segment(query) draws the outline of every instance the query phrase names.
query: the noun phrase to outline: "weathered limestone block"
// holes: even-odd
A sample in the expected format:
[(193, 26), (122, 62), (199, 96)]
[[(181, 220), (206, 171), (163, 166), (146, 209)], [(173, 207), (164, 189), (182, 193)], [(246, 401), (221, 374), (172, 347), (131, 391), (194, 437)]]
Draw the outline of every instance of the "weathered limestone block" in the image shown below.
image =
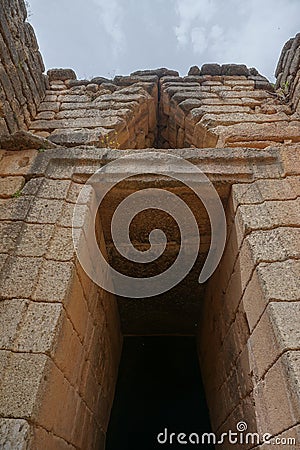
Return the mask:
[(96, 93), (98, 90), (98, 85), (94, 83), (89, 83), (85, 88), (87, 92), (89, 92)]
[(72, 80), (76, 80), (77, 77), (75, 73), (72, 69), (63, 69), (59, 68), (61, 69), (51, 69), (47, 71), (47, 74), (50, 82), (59, 80), (61, 81)]
[(130, 74), (132, 76), (158, 76), (158, 78), (161, 78), (166, 76), (170, 76), (175, 77), (179, 76), (179, 74), (178, 72), (174, 70), (170, 70), (165, 68), (158, 68), (160, 69), (148, 70), (140, 71), (136, 71)]
[(91, 97), (89, 95), (80, 93), (79, 94), (70, 92), (66, 93), (68, 94), (62, 94), (58, 96), (58, 102), (66, 102), (83, 103), (91, 101)]
[(255, 89), (268, 91), (269, 92), (274, 92), (275, 88), (274, 88), (273, 84), (268, 81), (260, 80), (262, 79), (257, 79), (257, 77), (251, 77), (252, 79), (255, 78), (254, 81), (255, 85)]
[(106, 147), (114, 141), (115, 136), (113, 131), (102, 127), (97, 127), (93, 129), (81, 128), (83, 129), (73, 128), (75, 129), (70, 128), (66, 130), (62, 129), (57, 129), (50, 135), (49, 140), (54, 143), (63, 146), (70, 147), (82, 145), (93, 145), (97, 147)]
[(6, 351), (1, 351), (0, 354), (2, 379), (0, 388), (1, 392), (0, 409), (1, 415), (5, 417), (26, 418), (32, 417), (39, 390), (41, 379), (44, 373), (47, 357), (46, 355), (19, 353), (14, 353)]
[[(11, 2), (7, 2), (3, 9), (0, 20), (0, 39), (1, 69), (0, 74), (1, 82), (9, 104), (10, 108), (6, 107), (4, 111), (9, 131), (13, 132), (18, 130), (27, 129), (31, 119), (36, 115), (36, 108), (45, 93), (45, 82), (43, 72), (44, 69), (35, 36), (32, 27), (25, 21), (26, 15), (24, 12), (26, 9), (23, 0), (19, 2), (14, 0)], [(13, 114), (9, 113), (13, 110)]]
[[(214, 129), (208, 130), (205, 126), (200, 123), (197, 123), (194, 129), (192, 140), (194, 146), (197, 147), (203, 148), (208, 147), (216, 147), (219, 140), (219, 136), (218, 134), (214, 132)], [(190, 135), (188, 135), (188, 140), (190, 137)]]
[[(278, 68), (279, 82), (289, 83), (289, 99), (270, 94), (271, 84), (255, 70), (242, 65), (208, 65), (190, 70), (188, 77), (179, 77), (177, 72), (164, 69), (137, 72), (128, 77), (116, 77), (114, 81), (99, 77), (92, 80), (77, 80), (72, 69), (54, 69), (48, 73), (49, 89), (45, 98), (44, 69), (32, 27), (25, 23), (26, 12), (23, 1), (3, 0), (5, 7), (0, 17), (0, 84), (0, 135), (28, 128), (50, 139), (42, 139), (36, 134), (22, 132), (1, 140), (0, 183), (2, 187), (0, 234), (3, 253), (1, 257), (1, 324), (5, 334), (0, 336), (2, 367), (0, 413), (13, 418), (0, 420), (0, 446), (17, 445), (45, 449), (69, 450), (77, 448), (103, 448), (119, 360), (121, 345), (119, 317), (113, 297), (98, 289), (86, 276), (76, 260), (72, 239), (72, 216), (80, 185), (96, 168), (122, 154), (116, 149), (148, 147), (158, 143), (204, 167), (217, 178), (225, 204), (233, 180), (251, 183), (232, 191), (235, 195), (229, 215), (232, 231), (221, 268), (207, 289), (203, 317), (202, 338), (209, 336), (209, 344), (202, 345), (200, 351), (213, 425), (216, 430), (235, 428), (237, 421), (244, 417), (253, 431), (257, 425), (278, 434), (299, 422), (298, 369), (299, 333), (294, 321), (299, 315), (299, 188), (299, 168), (298, 147), (286, 143), (299, 141), (299, 117), (294, 113), (299, 107), (299, 39), (294, 39), (286, 47)], [(174, 149), (185, 145), (197, 147), (219, 147), (216, 152), (186, 149), (181, 153)], [(59, 149), (55, 152), (53, 142), (65, 147), (90, 145), (97, 148)], [(256, 148), (243, 152), (226, 148), (244, 145)], [(275, 143), (281, 144), (280, 150), (257, 151)], [(205, 218), (200, 227), (201, 232), (210, 226)], [(254, 182), (255, 177), (264, 178), (268, 176), (273, 179)], [(82, 222), (88, 213), (82, 204)], [(102, 234), (99, 239), (102, 246), (106, 245)], [(276, 395), (281, 407), (273, 401)], [(15, 155), (10, 150), (22, 150)]]
[(299, 344), (299, 330), (296, 324), (300, 313), (300, 302), (291, 303), (279, 302), (274, 302), (269, 304), (250, 338), (250, 345), (252, 349), (256, 373), (260, 378), (264, 376), (267, 371), (275, 362), (279, 355), (290, 349), (300, 349)]
[[(293, 260), (286, 260), (288, 261), (269, 263), (261, 263), (255, 271), (245, 291), (243, 298), (243, 302), (246, 313), (249, 326), (251, 330), (256, 326), (268, 303), (275, 301), (293, 302), (299, 300), (299, 283), (297, 280), (297, 270), (299, 270), (299, 264), (293, 262)], [(255, 298), (256, 302), (253, 302), (253, 298)]]
[[(165, 81), (165, 79), (162, 79), (160, 83), (162, 91), (163, 90), (165, 90), (167, 88), (179, 88), (183, 89), (188, 88), (199, 88), (201, 87), (200, 82), (198, 82), (190, 81), (188, 77), (187, 79), (179, 81)], [(175, 80), (177, 80), (176, 77)]]
[(221, 74), (223, 75), (236, 76), (236, 75), (241, 76), (249, 76), (250, 74), (249, 70), (247, 67), (247, 66), (240, 64), (223, 64), (221, 68)]
[(110, 99), (109, 100), (107, 96), (105, 99), (99, 98), (94, 101), (87, 103), (64, 103), (64, 102), (60, 104), (60, 112), (68, 110), (73, 111), (82, 110), (87, 111), (92, 109), (104, 111), (122, 108), (129, 108), (134, 109), (138, 107), (138, 101), (127, 101), (129, 102), (123, 101), (119, 102), (114, 99)]
[(211, 98), (203, 99), (201, 103), (204, 105), (230, 105), (235, 106), (233, 105), (248, 106), (254, 110), (255, 106), (259, 106), (262, 104), (263, 100), (250, 98), (248, 97), (236, 98), (223, 98), (223, 92), (219, 97), (215, 98)]
[(46, 149), (55, 148), (56, 146), (47, 140), (43, 138), (26, 131), (18, 131), (7, 137), (0, 137), (0, 148), (7, 150), (17, 150), (38, 149), (36, 150), (42, 149)]
[(177, 134), (176, 147), (179, 148), (183, 148), (184, 146), (185, 138), (186, 138), (184, 129), (183, 128), (179, 128)]
[(38, 113), (35, 118), (38, 120), (50, 120), (55, 118), (55, 112), (53, 111), (45, 111)]
[[(0, 117), (0, 136), (7, 136), (9, 134), (9, 130), (6, 123), (5, 119)], [(3, 107), (0, 106), (0, 111), (2, 108), (2, 113), (0, 113), (0, 114), (4, 114)]]
[(104, 77), (95, 77), (93, 78), (92, 78), (90, 82), (93, 83), (100, 85), (103, 83), (108, 83), (106, 82), (110, 83), (113, 81)]
[[(262, 123), (266, 124), (274, 122), (276, 123), (288, 121), (288, 116), (284, 113), (278, 113), (270, 115), (251, 113), (228, 113), (213, 114), (205, 113), (201, 119), (201, 123), (210, 127), (226, 126), (237, 124), (241, 124), (254, 123), (258, 124), (258, 125)], [(300, 127), (300, 120), (299, 125)]]
[(291, 62), (291, 64), (289, 70), (289, 74), (293, 76), (295, 76), (299, 70), (300, 68), (300, 39), (298, 39), (298, 43), (295, 39), (295, 47), (296, 47), (294, 56)]
[(300, 89), (299, 90), (300, 65), (300, 32), (296, 36), (288, 41), (283, 48), (277, 68), (275, 76), (277, 78), (275, 87), (278, 91), (284, 100), (289, 101), (293, 111), (299, 111)]
[(221, 66), (218, 64), (203, 64), (201, 68), (201, 75), (211, 75), (216, 76), (221, 75)]
[(27, 300), (19, 299), (11, 299), (7, 300), (1, 301), (0, 305), (1, 317), (0, 315), (1, 328), (2, 332), (0, 337), (1, 347), (4, 350), (13, 350), (13, 344), (17, 335), (18, 330), (24, 314), (25, 314), (29, 303)]
[(275, 73), (275, 75), (276, 79), (283, 70), (283, 61), (288, 50), (291, 48), (294, 38), (291, 38), (285, 43), (280, 56)]
[[(107, 83), (102, 83), (102, 88), (106, 90), (108, 90), (113, 93), (114, 92), (119, 89), (114, 83), (110, 82), (105, 82)], [(146, 84), (145, 82), (144, 84)]]
[(58, 95), (56, 94), (50, 94), (48, 90), (47, 89), (46, 94), (44, 98), (42, 103), (47, 102), (56, 102), (58, 98)]
[(31, 167), (37, 154), (36, 150), (24, 150), (17, 153), (6, 152), (0, 162), (0, 176), (23, 176), (27, 174)]
[(30, 436), (30, 427), (29, 423), (25, 420), (21, 419), (0, 419), (0, 445), (3, 449), (14, 450), (27, 450)]
[(248, 88), (252, 88), (253, 91), (255, 84), (253, 79), (244, 79), (244, 77), (239, 78), (241, 79), (234, 80), (230, 78), (224, 77), (224, 86), (231, 86), (232, 88), (242, 86), (240, 87)]
[(124, 120), (118, 117), (103, 117), (99, 116), (101, 117), (88, 119), (89, 118), (67, 119), (45, 120), (36, 120), (31, 126), (33, 130), (52, 130), (59, 129), (82, 128), (93, 128), (102, 127), (113, 128), (117, 130), (124, 128), (125, 124)]
[(232, 201), (234, 214), (240, 205), (255, 204), (263, 203), (267, 200), (282, 200), (297, 199), (297, 190), (294, 189), (295, 185), (293, 183), (294, 177), (287, 177), (286, 179), (272, 180), (258, 180), (254, 183), (250, 185), (246, 184), (234, 185), (232, 189), (233, 195)]
[(255, 147), (257, 141), (258, 148), (264, 148), (272, 143), (283, 143), (286, 141), (299, 142), (299, 126), (291, 126), (288, 121), (283, 121), (278, 123), (268, 123), (258, 124), (249, 122), (245, 124), (237, 124), (226, 126), (228, 127), (220, 126), (208, 129), (211, 136), (219, 136), (216, 145), (221, 148), (225, 146), (229, 147), (235, 143), (239, 146), (246, 145), (245, 142), (249, 143), (252, 142)]
[(173, 84), (169, 85), (163, 85), (163, 89), (171, 98), (174, 94), (179, 93), (186, 93), (191, 97), (193, 97), (193, 93), (201, 92), (202, 90), (198, 84), (194, 83), (187, 83), (183, 85), (179, 85), (171, 83)]
[(19, 192), (21, 190), (25, 183), (25, 178), (23, 177), (11, 177), (7, 176), (9, 177), (0, 177), (0, 198), (9, 198), (13, 196)]
[(201, 75), (201, 71), (198, 66), (193, 66), (189, 69), (188, 74), (188, 76), (194, 76)]
[(178, 107), (176, 103), (171, 100), (170, 105), (170, 115), (172, 118), (173, 121), (174, 119), (176, 123), (183, 128), (184, 128), (185, 124), (185, 119), (186, 115), (184, 111), (179, 107)]
[[(71, 80), (66, 80), (66, 82), (65, 83), (68, 88), (77, 87), (86, 86), (91, 83), (91, 81), (84, 79), (80, 80), (70, 79)], [(95, 83), (95, 82), (96, 81), (92, 82)], [(95, 84), (100, 84), (98, 83), (97, 83)]]
[[(112, 110), (102, 110), (95, 108), (87, 110), (80, 109), (76, 110), (68, 110), (62, 111), (56, 114), (56, 118), (59, 119), (82, 118), (84, 118), (91, 117), (89, 118), (110, 117), (119, 116), (125, 118), (128, 120), (133, 118), (134, 114), (133, 110), (128, 108), (120, 108), (122, 107)], [(128, 106), (128, 103), (123, 106)]]
[(178, 106), (186, 113), (188, 113), (195, 108), (197, 108), (201, 106), (205, 102), (198, 99), (195, 99), (191, 98), (186, 100), (185, 100), (180, 103), (179, 104)]
[[(48, 111), (59, 112), (60, 102), (56, 101), (44, 101), (40, 103), (38, 110), (39, 112)], [(65, 97), (64, 100), (65, 102)], [(76, 100), (77, 102), (77, 99)]]
[(299, 62), (297, 50), (299, 48), (300, 44), (300, 33), (294, 37), (294, 38), (290, 49), (287, 51), (285, 56), (286, 58), (283, 69), (282, 82), (286, 82), (289, 78), (289, 74), (294, 76), (296, 72), (299, 68), (299, 65), (297, 68), (297, 66)]
[[(32, 438), (30, 444), (33, 448), (37, 448), (37, 449), (41, 448), (45, 450), (51, 450), (53, 447), (56, 450), (75, 450), (75, 447), (67, 442), (61, 438), (56, 436), (52, 433), (47, 431), (43, 428), (38, 426), (34, 426), (32, 432)], [(84, 420), (84, 417), (81, 418)]]
[(214, 80), (212, 79), (213, 80), (203, 81), (201, 84), (202, 88), (204, 86), (223, 86), (223, 83), (217, 79)]
[[(299, 351), (289, 351), (281, 356), (276, 363), (267, 373), (265, 379), (258, 383), (254, 390), (254, 396), (259, 416), (258, 425), (260, 431), (268, 429), (270, 434), (276, 435), (292, 427), (297, 424), (297, 419), (299, 415), (299, 410), (297, 405), (299, 405), (299, 392), (297, 388), (299, 381)], [(289, 377), (286, 377), (286, 372), (288, 366), (289, 368)], [(277, 386), (282, 386), (279, 391)]]
[[(8, 55), (8, 49), (4, 48), (5, 44), (1, 42), (1, 38), (0, 37), (1, 55), (4, 55), (2, 60), (5, 61), (5, 56), (6, 56), (6, 65), (0, 64), (0, 79), (3, 91), (4, 91), (6, 98), (10, 101), (16, 97), (20, 105), (24, 105), (27, 99), (24, 97), (22, 88), (20, 80), (20, 76), (17, 72), (17, 69), (11, 61)], [(30, 90), (27, 89), (26, 91), (28, 99), (32, 101)], [(7, 51), (7, 57), (6, 53)]]
[[(189, 121), (192, 127), (199, 122), (202, 117), (206, 114), (211, 115), (223, 114), (244, 113), (251, 113), (251, 109), (247, 106), (219, 105), (204, 105), (197, 108), (193, 108), (190, 112), (186, 118), (186, 122)], [(179, 104), (180, 108), (181, 108), (182, 103)]]
[(57, 80), (57, 81), (51, 83), (50, 86), (50, 91), (52, 94), (63, 95), (61, 94), (66, 94), (67, 92), (65, 84), (61, 81)]
[[(277, 445), (281, 445), (286, 447), (288, 445), (290, 446), (291, 450), (297, 450), (297, 444), (300, 440), (300, 426), (298, 425), (297, 425), (290, 428), (283, 433), (279, 434), (276, 438), (277, 441), (278, 442), (274, 441)], [(255, 447), (255, 450), (266, 450), (270, 447), (270, 443), (265, 443), (267, 444), (257, 447)]]
[(157, 83), (159, 79), (157, 75), (139, 76), (135, 75), (137, 76), (117, 76), (113, 79), (114, 83), (120, 86), (129, 86), (140, 82), (144, 83)]
[(55, 343), (56, 334), (60, 325), (60, 320), (62, 312), (62, 305), (45, 303), (37, 303), (31, 302), (29, 305), (20, 327), (20, 331), (14, 343), (14, 350), (24, 352), (47, 353), (53, 350)]
[(172, 96), (172, 100), (177, 103), (180, 103), (185, 100), (189, 99), (189, 98), (202, 100), (207, 99), (217, 99), (218, 97), (216, 93), (209, 92), (205, 92), (205, 91), (199, 89), (197, 92), (190, 92), (192, 93), (187, 92), (177, 93), (177, 92)]
[(290, 144), (285, 146), (280, 150), (283, 166), (283, 176), (286, 175), (298, 175), (300, 174), (300, 170), (299, 151), (299, 145), (297, 144), (293, 144), (295, 145), (288, 143)]
[[(158, 103), (158, 83), (156, 82), (147, 83), (145, 82), (139, 82), (135, 84), (135, 86), (143, 89), (154, 99), (155, 103)], [(112, 92), (118, 91), (120, 89), (113, 89)]]

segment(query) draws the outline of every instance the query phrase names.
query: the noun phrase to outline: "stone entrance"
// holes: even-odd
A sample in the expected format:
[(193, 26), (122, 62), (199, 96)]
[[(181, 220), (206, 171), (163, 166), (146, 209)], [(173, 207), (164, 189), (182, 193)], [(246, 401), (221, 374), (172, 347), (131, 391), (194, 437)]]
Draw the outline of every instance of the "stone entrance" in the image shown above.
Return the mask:
[[(244, 421), (251, 433), (269, 434), (275, 439), (294, 439), (299, 443), (300, 403), (299, 290), (299, 173), (299, 34), (285, 45), (277, 70), (275, 88), (255, 70), (242, 65), (204, 65), (184, 78), (167, 69), (139, 72), (113, 79), (78, 80), (71, 69), (54, 69), (45, 74), (33, 29), (26, 20), (26, 9), (23, 0), (6, 1), (0, 20), (0, 240), (0, 314), (0, 447), (22, 450), (104, 450), (107, 429), (113, 402), (124, 336), (189, 336), (195, 338), (212, 430), (217, 434), (236, 429), (237, 422)], [(197, 278), (206, 258), (211, 236), (211, 227), (204, 208), (187, 188), (164, 177), (134, 176), (112, 191), (100, 209), (96, 226), (99, 246), (111, 265), (128, 274), (145, 274), (145, 268), (126, 263), (114, 249), (109, 230), (111, 214), (119, 200), (135, 190), (153, 186), (172, 192), (185, 201), (195, 216), (202, 239), (194, 269), (181, 283), (161, 296), (139, 299), (113, 295), (92, 282), (79, 263), (72, 239), (72, 221), (75, 205), (84, 183), (97, 169), (128, 154), (128, 169), (152, 164), (151, 148), (155, 146), (165, 155), (176, 155), (200, 168), (212, 182), (224, 206), (227, 223), (227, 239), (222, 261), (205, 285), (198, 285)], [(153, 226), (164, 229), (169, 238), (165, 255), (147, 273), (155, 273), (172, 264), (180, 243), (178, 229), (167, 215), (150, 212), (144, 216), (138, 216), (132, 225), (131, 233), (135, 246), (141, 250), (147, 249), (149, 232)], [(79, 204), (83, 246), (85, 228), (88, 223), (88, 199)], [(239, 448), (263, 450), (268, 446), (254, 442)], [(142, 158), (136, 159), (137, 152), (142, 152)]]
[[(4, 375), (2, 382), (2, 413), (7, 419), (3, 422), (9, 436), (29, 437), (45, 448), (66, 448), (67, 442), (72, 442), (79, 448), (103, 448), (117, 376), (123, 334), (142, 334), (193, 335), (197, 338), (200, 364), (213, 431), (220, 433), (233, 428), (241, 418), (247, 422), (251, 431), (276, 433), (294, 422), (297, 412), (290, 407), (295, 390), (288, 383), (294, 383), (294, 377), (286, 378), (284, 369), (287, 357), (291, 368), (296, 363), (289, 339), (293, 339), (288, 318), (292, 307), (296, 309), (297, 264), (295, 247), (291, 244), (297, 237), (296, 197), (293, 185), (294, 178), (289, 156), (294, 149), (290, 148), (259, 151), (238, 149), (193, 149), (177, 151), (201, 167), (214, 183), (226, 209), (228, 228), (226, 249), (218, 269), (206, 286), (197, 285), (193, 280), (198, 268), (166, 297), (147, 299), (115, 299), (90, 281), (76, 259), (71, 235), (72, 217), (76, 199), (88, 175), (104, 164), (122, 155), (122, 151), (86, 149), (52, 150), (39, 153), (27, 173), (27, 180), (21, 197), (11, 200), (2, 211), (2, 218), (9, 232), (4, 233), (7, 252), (2, 273), (2, 304), (5, 330)], [(99, 241), (104, 251), (113, 259), (110, 241), (105, 239), (105, 218), (98, 222)], [(282, 386), (281, 408), (286, 407), (283, 418), (276, 407), (279, 391), (274, 395), (271, 376)], [(124, 192), (138, 186), (134, 179), (123, 186)], [(278, 287), (278, 272), (284, 280), (286, 288)], [(205, 236), (204, 217), (200, 215), (200, 225)], [(200, 262), (207, 251), (204, 246), (199, 252)], [(13, 230), (19, 236), (17, 241), (10, 236)], [(82, 204), (82, 221), (87, 213)], [(266, 384), (265, 378), (270, 376), (270, 383)], [(31, 428), (29, 416), (35, 425)]]

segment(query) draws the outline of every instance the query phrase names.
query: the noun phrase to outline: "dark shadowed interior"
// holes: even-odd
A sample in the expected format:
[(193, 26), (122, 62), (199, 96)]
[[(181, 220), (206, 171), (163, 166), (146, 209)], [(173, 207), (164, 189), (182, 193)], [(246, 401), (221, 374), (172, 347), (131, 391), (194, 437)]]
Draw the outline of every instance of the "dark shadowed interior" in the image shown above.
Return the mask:
[[(200, 434), (211, 431), (207, 406), (198, 362), (195, 338), (178, 336), (138, 336), (136, 337), (125, 337), (115, 397), (107, 435), (106, 450), (149, 450), (167, 448), (171, 449), (196, 448), (191, 444), (179, 444), (173, 436), (173, 444), (170, 444), (170, 433)], [(156, 437), (162, 432), (161, 441), (165, 440), (167, 428), (168, 444), (159, 444)], [(205, 444), (204, 448), (214, 448)]]

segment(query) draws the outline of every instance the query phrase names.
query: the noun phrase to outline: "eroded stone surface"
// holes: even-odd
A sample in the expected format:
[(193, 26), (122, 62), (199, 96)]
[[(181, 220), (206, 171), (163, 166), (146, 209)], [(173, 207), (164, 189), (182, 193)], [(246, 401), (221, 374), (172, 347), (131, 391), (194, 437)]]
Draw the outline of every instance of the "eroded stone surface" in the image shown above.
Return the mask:
[(9, 177), (0, 177), (0, 198), (9, 198), (13, 196), (18, 194), (18, 192), (20, 192), (23, 187), (25, 183), (25, 178), (23, 177), (13, 177), (7, 176)]
[(50, 82), (53, 81), (62, 80), (60, 81), (72, 80), (76, 80), (77, 77), (76, 76), (75, 72), (71, 69), (50, 69), (52, 70), (48, 70), (47, 74)]
[(18, 131), (13, 134), (7, 137), (0, 138), (0, 148), (7, 150), (12, 150), (43, 149), (55, 148), (55, 144), (53, 144), (46, 139), (42, 137), (38, 136), (26, 131)]
[(33, 28), (26, 20), (27, 14), (23, 14), (26, 9), (24, 1), (13, 0), (4, 4), (0, 20), (1, 48), (0, 81), (1, 91), (1, 106), (0, 135), (8, 135), (19, 130), (26, 130), (29, 125), (31, 120), (35, 117), (39, 103), (45, 94), (46, 84), (45, 76), (43, 75), (44, 67)]
[(0, 445), (3, 449), (8, 450), (29, 450), (29, 445), (30, 428), (29, 424), (26, 420), (18, 419), (0, 419)]

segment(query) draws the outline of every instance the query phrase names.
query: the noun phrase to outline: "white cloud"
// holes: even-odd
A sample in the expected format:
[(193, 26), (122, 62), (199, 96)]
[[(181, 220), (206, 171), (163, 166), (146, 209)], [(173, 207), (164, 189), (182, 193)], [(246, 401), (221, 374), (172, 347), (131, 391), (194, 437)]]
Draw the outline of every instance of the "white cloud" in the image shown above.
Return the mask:
[(299, 29), (300, 1), (296, 0), (249, 0), (245, 1), (237, 0), (174, 0), (177, 17), (177, 23), (174, 28), (179, 50), (189, 50), (197, 57), (201, 54), (202, 62), (237, 63), (244, 63), (250, 66), (255, 66), (269, 77), (274, 73), (276, 62), (283, 44), (288, 38), (296, 33)]
[(100, 22), (107, 34), (111, 40), (111, 45), (114, 58), (115, 58), (124, 50), (125, 42), (125, 35), (122, 28), (122, 21), (124, 13), (123, 6), (121, 2), (117, 0), (92, 0), (98, 9), (98, 15)]
[(224, 31), (222, 27), (217, 24), (213, 25), (210, 31), (209, 36), (213, 41), (219, 41), (222, 39)]
[(207, 49), (208, 45), (207, 33), (204, 27), (196, 27), (192, 29), (190, 34), (193, 51), (196, 53), (201, 54)]
[[(175, 10), (179, 20), (179, 24), (174, 27), (175, 34), (177, 38), (180, 47), (185, 47), (190, 42), (192, 42), (193, 47), (197, 53), (200, 48), (204, 48), (204, 44), (205, 36), (203, 36), (203, 28), (199, 26), (194, 27), (193, 24), (200, 25), (209, 21), (215, 12), (215, 6), (212, 0), (176, 0), (175, 5)], [(197, 34), (198, 36), (198, 42), (197, 39)]]
[(236, 7), (236, 14), (239, 14), (240, 20), (232, 20), (224, 32), (223, 38), (219, 40), (219, 44), (215, 48), (214, 52), (216, 60), (222, 62), (234, 62), (245, 63), (249, 66), (255, 66), (263, 73), (271, 78), (275, 70), (275, 66), (280, 52), (283, 45), (288, 38), (296, 33), (299, 27), (300, 4), (299, 0), (275, 0), (263, 0), (249, 0), (239, 7), (237, 0), (228, 0), (228, 4), (232, 12)]
[(189, 24), (195, 19), (200, 19), (204, 22), (209, 21), (213, 16), (216, 10), (216, 5), (214, 0), (176, 0), (176, 6), (175, 4), (176, 11), (178, 15), (182, 22)]
[(35, 27), (47, 67), (73, 67), (80, 77), (100, 75), (111, 76), (115, 73), (126, 74), (133, 70), (166, 66), (176, 69), (182, 74), (186, 74), (190, 66), (208, 62), (229, 63), (243, 63), (255, 67), (268, 77), (272, 77), (280, 51), (285, 42), (299, 31), (300, 0), (125, 0), (52, 0), (50, 9), (48, 0), (30, 0), (32, 15), (30, 19)]

